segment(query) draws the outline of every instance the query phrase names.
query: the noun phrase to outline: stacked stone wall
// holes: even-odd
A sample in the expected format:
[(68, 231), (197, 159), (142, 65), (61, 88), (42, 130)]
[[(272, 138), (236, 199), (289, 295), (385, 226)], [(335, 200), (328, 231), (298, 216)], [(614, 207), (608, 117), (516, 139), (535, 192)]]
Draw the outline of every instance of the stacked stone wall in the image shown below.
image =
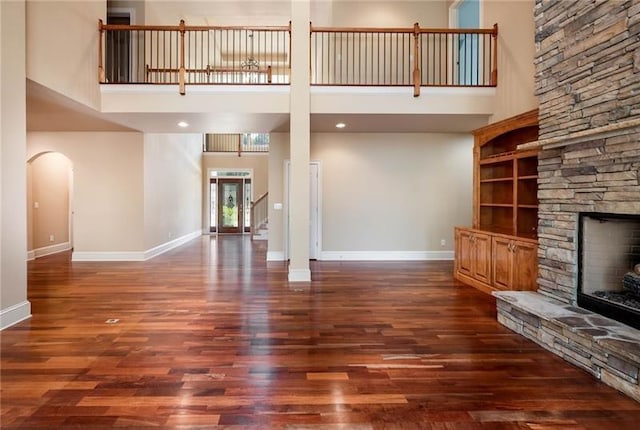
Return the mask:
[(550, 0), (537, 0), (535, 7), (536, 45), (536, 80), (535, 89), (540, 105), (540, 140), (607, 125), (613, 122), (640, 117), (640, 0), (582, 0), (578, 1)]

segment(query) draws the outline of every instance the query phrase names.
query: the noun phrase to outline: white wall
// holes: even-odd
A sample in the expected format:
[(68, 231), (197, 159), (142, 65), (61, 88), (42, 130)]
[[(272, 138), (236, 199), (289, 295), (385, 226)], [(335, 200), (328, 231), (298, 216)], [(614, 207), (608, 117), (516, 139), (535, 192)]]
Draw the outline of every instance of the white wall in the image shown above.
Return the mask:
[(177, 25), (180, 19), (184, 19), (187, 25), (239, 25), (250, 26), (273, 25), (287, 25), (290, 18), (290, 0), (276, 1), (261, 0), (247, 1), (195, 1), (173, 0), (146, 0), (145, 11), (146, 23), (150, 25)]
[(96, 109), (100, 106), (98, 76), (98, 20), (106, 18), (106, 1), (44, 1), (28, 0), (27, 5), (27, 77), (66, 96)]
[(26, 273), (27, 237), (26, 218), (26, 127), (25, 18), (25, 1), (0, 1), (0, 207), (0, 329), (31, 316), (30, 304), (27, 300)]
[[(424, 256), (430, 252), (453, 251), (453, 227), (457, 225), (470, 225), (472, 218), (472, 136), (463, 134), (435, 134), (413, 133), (383, 134), (351, 133), (311, 133), (311, 159), (321, 163), (322, 177), (322, 250), (324, 255), (336, 256), (365, 255), (374, 258), (381, 256), (402, 256), (410, 258)], [(284, 201), (283, 165), (289, 154), (289, 134), (272, 132), (270, 140), (269, 183), (270, 202), (268, 255), (276, 259), (283, 258), (284, 244), (283, 240), (284, 212), (273, 209), (273, 204)], [(446, 245), (440, 246), (440, 239), (445, 239)]]
[(269, 178), (268, 182), (269, 186), (269, 218), (268, 251), (267, 258), (271, 260), (282, 260), (284, 257), (284, 209), (274, 209), (274, 204), (279, 203), (284, 204), (284, 172), (285, 160), (289, 159), (289, 146), (290, 138), (289, 133), (270, 133), (269, 169), (268, 172)]
[(417, 22), (424, 28), (446, 28), (448, 24), (448, 6), (446, 0), (413, 1), (391, 0), (377, 0), (365, 2), (361, 1), (349, 1), (335, 0), (333, 4), (333, 26), (344, 27), (411, 27)]
[(483, 0), (481, 4), (483, 17), (483, 27), (488, 28), (492, 27), (494, 23), (498, 23), (498, 85), (496, 91), (495, 109), (494, 114), (490, 119), (491, 123), (537, 108), (539, 103), (534, 95), (534, 80), (535, 30), (533, 12), (534, 0)]
[[(472, 136), (456, 134), (365, 134), (320, 133), (312, 135), (312, 159), (322, 162), (322, 184), (323, 252), (362, 251), (403, 252), (453, 251), (453, 227), (457, 225), (470, 225), (472, 217)], [(447, 244), (443, 247), (439, 244), (442, 238)]]
[(145, 249), (150, 249), (162, 244), (201, 231), (201, 178), (202, 134), (145, 134), (144, 139), (144, 215)]
[(125, 132), (30, 132), (27, 137), (28, 141), (28, 159), (42, 152), (57, 151), (68, 157), (74, 165), (74, 213), (73, 217), (74, 253), (115, 252), (143, 251), (145, 247), (144, 238), (143, 137), (141, 133)]

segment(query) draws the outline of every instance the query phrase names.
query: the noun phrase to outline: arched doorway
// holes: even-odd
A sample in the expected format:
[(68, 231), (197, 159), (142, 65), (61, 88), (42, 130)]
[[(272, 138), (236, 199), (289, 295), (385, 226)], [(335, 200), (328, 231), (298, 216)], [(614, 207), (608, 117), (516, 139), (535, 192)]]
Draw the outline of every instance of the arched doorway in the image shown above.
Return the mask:
[(73, 248), (73, 212), (72, 208), (73, 184), (73, 165), (70, 159), (58, 152), (43, 152), (31, 158), (27, 163), (27, 240), (28, 258), (33, 259), (39, 257), (69, 250)]

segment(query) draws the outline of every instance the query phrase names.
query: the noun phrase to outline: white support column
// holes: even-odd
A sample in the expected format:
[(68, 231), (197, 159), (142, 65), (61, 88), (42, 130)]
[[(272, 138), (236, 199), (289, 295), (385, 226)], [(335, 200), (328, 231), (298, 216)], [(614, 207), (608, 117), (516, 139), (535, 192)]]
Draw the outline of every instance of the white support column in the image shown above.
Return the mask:
[(0, 189), (0, 328), (8, 327), (30, 316), (30, 305), (27, 299), (26, 266), (27, 252), (26, 171), (26, 83), (25, 0), (0, 1)]
[(311, 276), (309, 262), (309, 172), (310, 150), (310, 79), (309, 75), (310, 65), (310, 47), (309, 36), (310, 14), (310, 0), (291, 0), (291, 47), (290, 124), (290, 157), (291, 163), (289, 197), (290, 226), (289, 231), (289, 253), (290, 261), (288, 277), (289, 281), (311, 281)]

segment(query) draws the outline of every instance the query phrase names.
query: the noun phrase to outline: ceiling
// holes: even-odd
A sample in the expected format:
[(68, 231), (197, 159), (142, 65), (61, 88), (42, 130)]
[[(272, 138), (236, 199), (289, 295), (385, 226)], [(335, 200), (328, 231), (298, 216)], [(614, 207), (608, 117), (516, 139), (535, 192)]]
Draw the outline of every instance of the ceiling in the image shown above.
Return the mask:
[[(224, 133), (251, 132), (289, 132), (289, 114), (211, 113), (185, 112), (165, 113), (101, 113), (32, 81), (27, 80), (27, 131), (137, 131), (151, 133)], [(311, 114), (311, 132), (338, 132), (335, 126), (340, 121), (347, 125), (341, 132), (399, 133), (404, 132), (467, 132), (487, 124), (487, 115), (449, 115), (427, 114)], [(183, 120), (190, 125), (183, 129), (176, 124)]]

